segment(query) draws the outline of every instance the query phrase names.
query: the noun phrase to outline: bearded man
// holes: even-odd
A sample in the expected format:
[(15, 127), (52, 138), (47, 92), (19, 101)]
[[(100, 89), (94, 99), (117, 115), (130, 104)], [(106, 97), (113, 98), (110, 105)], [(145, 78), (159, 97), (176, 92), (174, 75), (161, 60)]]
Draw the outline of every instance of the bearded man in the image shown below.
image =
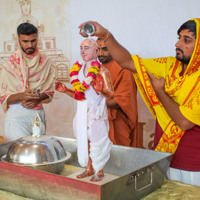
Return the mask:
[(114, 61), (107, 48), (105, 44), (102, 40), (98, 38), (97, 40), (98, 48), (98, 58), (102, 65), (108, 69), (110, 73), (112, 83), (113, 83), (114, 90), (115, 96), (111, 99), (107, 98), (106, 102), (108, 110), (108, 116), (110, 128), (109, 132), (109, 136), (113, 144), (135, 147), (140, 147), (142, 146), (139, 135), (138, 130), (138, 123), (137, 100), (137, 90), (135, 82), (131, 72), (128, 70), (124, 69), (115, 61)]
[(44, 110), (42, 106), (43, 102), (47, 103), (51, 101), (54, 93), (54, 87), (53, 83), (55, 74), (49, 59), (46, 55), (39, 52), (37, 45), (38, 39), (38, 32), (37, 28), (33, 25), (29, 23), (22, 23), (17, 27), (18, 42), (17, 40), (18, 47), (17, 51), (12, 55), (9, 58), (5, 63), (2, 69), (0, 83), (0, 97), (3, 108), (6, 113), (5, 118), (5, 126), (4, 137), (6, 141), (10, 141), (18, 139), (18, 138), (27, 136), (32, 134), (31, 124), (33, 121), (36, 114), (40, 116), (42, 123), (46, 125), (46, 119)]

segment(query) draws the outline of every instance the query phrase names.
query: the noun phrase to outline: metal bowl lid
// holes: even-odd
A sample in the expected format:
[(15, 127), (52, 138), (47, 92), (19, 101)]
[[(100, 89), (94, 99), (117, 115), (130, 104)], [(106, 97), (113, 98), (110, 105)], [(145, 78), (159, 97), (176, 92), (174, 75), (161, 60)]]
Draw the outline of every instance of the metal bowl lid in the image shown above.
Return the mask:
[(44, 135), (45, 136), (36, 137), (28, 136), (15, 141), (10, 146), (6, 155), (2, 157), (3, 160), (7, 162), (18, 164), (29, 165), (36, 165), (54, 163), (69, 158), (69, 154), (67, 157), (67, 154), (61, 142), (56, 138), (52, 136), (48, 136)]

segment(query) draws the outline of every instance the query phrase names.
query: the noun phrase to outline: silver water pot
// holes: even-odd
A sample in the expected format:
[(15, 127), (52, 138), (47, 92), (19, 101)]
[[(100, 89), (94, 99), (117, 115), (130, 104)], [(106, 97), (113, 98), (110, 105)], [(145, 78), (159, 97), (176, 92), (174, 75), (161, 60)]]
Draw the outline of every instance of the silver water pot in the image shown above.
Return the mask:
[(89, 23), (85, 23), (82, 27), (80, 31), (80, 32), (84, 32), (86, 35), (91, 36), (93, 33), (94, 35), (95, 30), (95, 26), (94, 28), (93, 24)]

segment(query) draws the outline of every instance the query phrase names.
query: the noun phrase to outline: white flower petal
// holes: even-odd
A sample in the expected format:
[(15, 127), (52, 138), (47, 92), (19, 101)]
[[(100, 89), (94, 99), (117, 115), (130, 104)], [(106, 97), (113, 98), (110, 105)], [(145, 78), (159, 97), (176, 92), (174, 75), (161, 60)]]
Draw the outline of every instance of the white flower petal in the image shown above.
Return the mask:
[(70, 80), (72, 81), (79, 78), (77, 77), (79, 76), (75, 75), (71, 77)]
[(85, 80), (86, 84), (90, 85), (91, 81), (92, 83), (93, 78), (89, 76), (89, 78), (88, 76)]
[(83, 62), (82, 61), (78, 61), (79, 64), (82, 65), (83, 65)]

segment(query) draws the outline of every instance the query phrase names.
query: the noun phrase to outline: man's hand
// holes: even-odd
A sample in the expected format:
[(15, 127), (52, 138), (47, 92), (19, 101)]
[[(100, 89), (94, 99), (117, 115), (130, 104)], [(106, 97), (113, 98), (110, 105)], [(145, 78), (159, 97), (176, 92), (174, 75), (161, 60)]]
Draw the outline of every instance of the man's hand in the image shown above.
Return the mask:
[(157, 95), (158, 95), (162, 92), (164, 92), (165, 83), (165, 79), (162, 77), (157, 78), (150, 73), (148, 71), (147, 73), (154, 89)]
[[(88, 21), (86, 22), (85, 22), (81, 24), (80, 24), (78, 28), (79, 28), (81, 29), (85, 23), (90, 23), (95, 27), (95, 31), (93, 35), (91, 36), (95, 36), (99, 38), (105, 39), (108, 33), (107, 29), (106, 29), (98, 23), (93, 21)], [(88, 35), (83, 32), (80, 31), (79, 34), (84, 37), (88, 37)]]
[(23, 101), (38, 100), (40, 96), (41, 95), (37, 93), (33, 90), (27, 90), (23, 93), (22, 94), (22, 101)]
[[(44, 99), (42, 99), (40, 94), (38, 94), (33, 90), (26, 90), (26, 91), (21, 93), (13, 94), (8, 97), (7, 103), (8, 105), (12, 104), (16, 104), (21, 103), (22, 105), (22, 106), (26, 107), (26, 102), (31, 101), (35, 101), (34, 105)], [(30, 105), (29, 105), (28, 108), (33, 108), (29, 106), (32, 106)], [(44, 95), (43, 96), (44, 98)]]
[(22, 94), (22, 98), (21, 105), (25, 108), (30, 109), (38, 105), (43, 99), (44, 98), (41, 98), (40, 94), (37, 93), (33, 90), (27, 90), (23, 93)]
[(163, 77), (159, 77), (159, 79), (153, 76), (151, 73), (147, 72), (153, 87), (155, 91), (158, 98), (162, 104), (168, 114), (173, 121), (183, 130), (187, 130), (192, 128), (196, 125), (183, 116), (179, 109), (179, 104), (174, 101), (165, 91), (164, 89), (165, 83), (165, 81)]
[(82, 28), (85, 23), (91, 23), (95, 28), (95, 32), (90, 36), (95, 36), (101, 39), (102, 39), (102, 41), (106, 42), (106, 46), (108, 49), (109, 53), (110, 53), (112, 58), (123, 68), (136, 72), (136, 70), (133, 59), (132, 59), (131, 55), (128, 50), (123, 47), (123, 46), (119, 44), (112, 34), (108, 30), (98, 23), (93, 21), (88, 21), (79, 25), (79, 27), (78, 27), (80, 30), (79, 34), (84, 37), (88, 37), (88, 35), (81, 31)]
[(25, 108), (30, 109), (38, 105), (41, 101), (39, 98), (38, 100), (34, 100), (22, 101), (21, 105)]
[(21, 103), (21, 105), (25, 108), (31, 109), (32, 108), (36, 106), (44, 100), (50, 97), (47, 94), (43, 93), (37, 93), (36, 91), (32, 90), (26, 90), (25, 92), (14, 94), (9, 96), (8, 101), (7, 99), (7, 103), (8, 105), (13, 104), (17, 104)]

